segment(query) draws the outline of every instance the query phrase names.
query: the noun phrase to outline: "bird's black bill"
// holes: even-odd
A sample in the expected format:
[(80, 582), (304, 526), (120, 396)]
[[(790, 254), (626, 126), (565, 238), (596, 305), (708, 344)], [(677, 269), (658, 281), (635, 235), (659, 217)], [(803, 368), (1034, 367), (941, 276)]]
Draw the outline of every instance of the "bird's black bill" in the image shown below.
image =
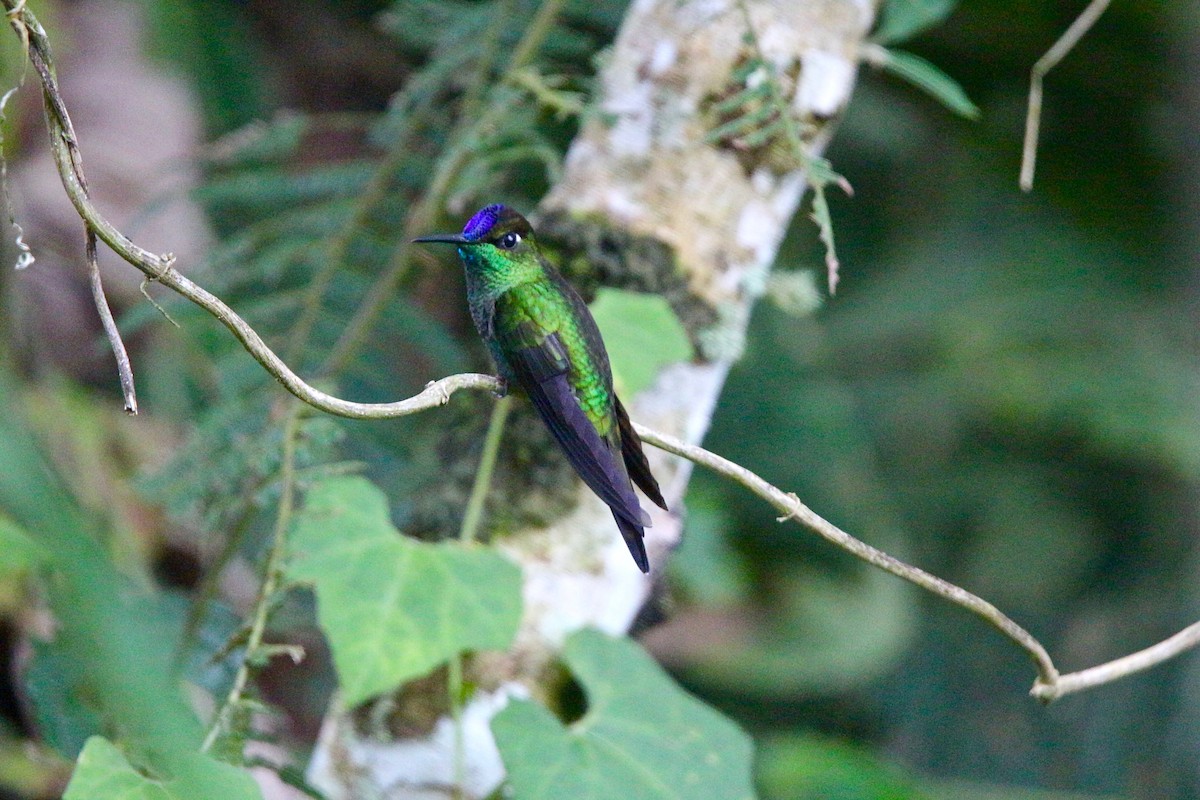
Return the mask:
[(462, 244), (471, 243), (461, 234), (437, 234), (429, 236), (419, 237), (410, 240), (414, 243), (439, 243)]

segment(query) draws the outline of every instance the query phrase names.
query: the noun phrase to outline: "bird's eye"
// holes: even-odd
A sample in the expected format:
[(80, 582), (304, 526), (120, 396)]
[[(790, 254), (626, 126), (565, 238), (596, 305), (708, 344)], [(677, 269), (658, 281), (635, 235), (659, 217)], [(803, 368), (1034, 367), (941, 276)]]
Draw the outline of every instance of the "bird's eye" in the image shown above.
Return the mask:
[(521, 240), (520, 234), (514, 232), (508, 232), (501, 237), (497, 243), (500, 248), (505, 249), (514, 249)]

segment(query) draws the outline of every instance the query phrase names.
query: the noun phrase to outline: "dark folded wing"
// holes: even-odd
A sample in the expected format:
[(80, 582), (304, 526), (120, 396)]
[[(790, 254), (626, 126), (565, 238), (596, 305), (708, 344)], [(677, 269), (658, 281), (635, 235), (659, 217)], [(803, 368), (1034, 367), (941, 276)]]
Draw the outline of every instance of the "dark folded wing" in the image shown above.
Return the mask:
[(632, 523), (621, 516), (614, 511), (613, 516), (620, 532), (638, 568), (644, 573), (649, 573), (649, 564), (644, 542), (644, 533), (643, 526)]
[(614, 404), (621, 441), (622, 456), (629, 476), (651, 501), (664, 510), (668, 510), (657, 481), (652, 473), (640, 439), (634, 430), (628, 414), (619, 399), (614, 394)]
[(584, 482), (620, 517), (637, 526), (650, 526), (649, 517), (641, 508), (622, 463), (609, 443), (600, 436), (582, 408), (568, 380), (569, 356), (557, 333), (545, 334), (535, 329), (532, 323), (521, 323), (505, 331), (497, 330), (509, 366), (530, 398), (539, 414)]

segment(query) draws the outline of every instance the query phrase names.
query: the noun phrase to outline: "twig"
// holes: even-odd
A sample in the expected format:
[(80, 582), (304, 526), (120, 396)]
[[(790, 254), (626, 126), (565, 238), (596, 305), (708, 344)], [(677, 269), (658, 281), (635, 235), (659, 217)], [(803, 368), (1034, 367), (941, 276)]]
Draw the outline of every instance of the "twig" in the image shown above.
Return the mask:
[(858, 558), (919, 586), (976, 614), (995, 627), (1022, 648), (1033, 660), (1041, 683), (1054, 684), (1058, 678), (1058, 673), (1045, 649), (1034, 637), (988, 602), (955, 585), (913, 566), (907, 564), (855, 538), (818, 515), (801, 502), (795, 494), (784, 492), (744, 467), (701, 448), (635, 424), (635, 429), (643, 441), (708, 468), (743, 485), (767, 501), (784, 514), (779, 521), (794, 519), (834, 544)]
[[(48, 39), (44, 30), (22, 0), (4, 0), (7, 11), (7, 17), (27, 48), (29, 58), (41, 80), (51, 144), (63, 183), (70, 195), (72, 187), (85, 200), (90, 198), (77, 140), (70, 118), (57, 86)], [(89, 281), (94, 303), (115, 356), (127, 414), (137, 414), (138, 409), (132, 371), (126, 349), (106, 298), (96, 256), (96, 231), (85, 217), (85, 247), (89, 270)]]
[[(476, 374), (455, 375), (429, 384), (423, 392), (407, 400), (389, 404), (361, 404), (340, 399), (312, 387), (295, 374), (265, 343), (249, 324), (221, 300), (172, 268), (173, 257), (156, 255), (138, 246), (111, 224), (94, 205), (78, 178), (71, 152), (60, 136), (51, 137), (51, 148), (66, 191), (81, 218), (116, 254), (153, 280), (171, 289), (202, 308), (227, 327), (253, 357), (291, 393), (313, 407), (336, 415), (357, 418), (388, 418), (407, 414), (444, 404), (452, 393), (462, 388), (477, 388), (498, 391), (502, 384), (494, 377)], [(58, 89), (49, 70), (36, 67), (47, 63), (42, 55), (34, 64), (42, 78), (47, 96), (58, 99), (47, 101), (52, 108), (62, 105)], [(31, 55), (40, 52), (45, 37), (31, 36)], [(47, 114), (52, 128), (58, 127), (53, 114)], [(16, 0), (2, 0), (10, 9)]]
[(19, 84), (9, 89), (0, 99), (0, 194), (3, 198), (3, 205), (7, 220), (14, 233), (14, 245), (18, 250), (18, 254), (15, 264), (15, 269), (22, 270), (33, 264), (36, 260), (29, 245), (24, 240), (24, 232), (22, 227), (16, 220), (16, 216), (9, 190), (8, 181), (7, 159), (4, 152), (4, 138), (3, 129), (7, 123), (5, 111), (8, 102), (23, 84), (25, 75), (24, 70)]
[[(969, 592), (861, 542), (813, 512), (793, 494), (782, 491), (745, 468), (708, 451), (636, 424), (636, 432), (649, 444), (709, 468), (750, 488), (785, 515), (780, 520), (794, 519), (856, 557), (911, 582), (983, 618), (1019, 646), (1033, 660), (1038, 677), (1030, 694), (1045, 702), (1122, 678), (1153, 666), (1200, 644), (1200, 622), (1143, 651), (1079, 672), (1060, 675), (1043, 646), (1024, 629), (986, 601)], [(128, 263), (212, 314), (235, 335), (248, 352), (295, 397), (318, 410), (352, 419), (382, 419), (403, 416), (445, 404), (454, 392), (465, 389), (499, 392), (505, 387), (498, 378), (480, 374), (457, 374), (429, 383), (420, 394), (395, 403), (369, 404), (346, 401), (316, 389), (297, 376), (263, 341), (250, 325), (216, 297), (174, 270), (170, 256), (157, 256), (137, 246), (114, 227), (95, 208), (82, 185), (77, 156), (59, 134), (51, 137), (52, 150), (66, 191), (81, 217), (92, 231)], [(43, 82), (52, 133), (61, 129), (55, 109), (65, 112), (50, 67), (44, 32), (20, 0), (0, 0), (9, 10), (9, 17), (23, 42), (29, 41), (30, 56)], [(278, 524), (262, 597), (273, 594), (279, 566), (269, 566), (279, 550), (281, 536)], [(265, 618), (256, 613), (250, 637), (259, 650)], [(285, 465), (294, 458), (294, 431), (286, 437)], [(290, 479), (286, 479), (287, 498), (281, 501), (281, 518), (291, 506)], [(288, 424), (295, 426), (300, 406), (295, 407)], [(1097, 0), (1089, 9), (1104, 5), (1107, 0)]]
[(1165, 640), (1145, 649), (1100, 665), (1072, 673), (1061, 675), (1054, 683), (1044, 683), (1039, 679), (1031, 690), (1031, 695), (1048, 704), (1063, 696), (1109, 683), (1155, 666), (1200, 644), (1200, 621), (1184, 629)]
[(1092, 0), (1089, 4), (1047, 52), (1032, 66), (1028, 107), (1019, 184), (1023, 191), (1032, 191), (1039, 133), (1043, 91), (1043, 78), (1052, 69), (1071, 51), (1104, 12), (1111, 0)]
[[(494, 472), (500, 443), (505, 425), (512, 403), (511, 395), (505, 395), (493, 407), (478, 466), (458, 536), (460, 542), (469, 544), (475, 541), (485, 502)], [(455, 653), (448, 663), (447, 689), (454, 729), (453, 778), (453, 797), (462, 797), (465, 772), (465, 749), (462, 716), (463, 690), (463, 657), (461, 653)]]
[(267, 623), (282, 576), (283, 562), (286, 549), (286, 534), (290, 528), (295, 498), (295, 457), (301, 419), (306, 410), (303, 406), (296, 404), (291, 409), (284, 424), (280, 476), (281, 492), (270, 551), (266, 560), (263, 579), (255, 605), (242, 661), (236, 674), (232, 688), (214, 718), (202, 746), (202, 752), (208, 752), (226, 727), (242, 700), (252, 667), (262, 659), (264, 647), (263, 640)]
[(119, 377), (125, 404), (124, 409), (127, 414), (136, 415), (138, 411), (136, 392), (130, 360), (106, 297), (98, 264), (95, 233), (89, 228), (85, 230), (85, 249), (89, 272), (91, 292), (105, 332), (116, 359)]
[(489, 489), (506, 420), (512, 404), (511, 395), (506, 395), (497, 402), (493, 409), (486, 434), (478, 468), (463, 518), (459, 535), (460, 541), (468, 543), (475, 541), (487, 494)]
[(982, 598), (914, 566), (909, 565), (855, 538), (818, 515), (800, 501), (794, 493), (785, 493), (748, 469), (700, 447), (691, 445), (635, 423), (635, 429), (644, 442), (708, 468), (743, 485), (784, 513), (779, 522), (793, 519), (854, 556), (931, 592), (979, 616), (1006, 636), (1028, 654), (1039, 674), (1029, 694), (1047, 704), (1063, 696), (1111, 682), (1154, 666), (1200, 644), (1200, 623), (1196, 623), (1171, 637), (1149, 648), (1098, 666), (1061, 676), (1043, 646), (1023, 628)]

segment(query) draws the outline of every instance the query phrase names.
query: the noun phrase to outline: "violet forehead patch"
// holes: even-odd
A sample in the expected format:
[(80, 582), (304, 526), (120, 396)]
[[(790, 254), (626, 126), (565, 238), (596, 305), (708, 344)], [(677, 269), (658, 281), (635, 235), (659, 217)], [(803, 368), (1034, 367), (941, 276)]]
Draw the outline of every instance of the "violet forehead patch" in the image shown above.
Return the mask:
[(464, 237), (471, 240), (478, 240), (485, 236), (496, 223), (504, 209), (504, 205), (494, 204), (482, 208), (468, 221), (462, 232)]

